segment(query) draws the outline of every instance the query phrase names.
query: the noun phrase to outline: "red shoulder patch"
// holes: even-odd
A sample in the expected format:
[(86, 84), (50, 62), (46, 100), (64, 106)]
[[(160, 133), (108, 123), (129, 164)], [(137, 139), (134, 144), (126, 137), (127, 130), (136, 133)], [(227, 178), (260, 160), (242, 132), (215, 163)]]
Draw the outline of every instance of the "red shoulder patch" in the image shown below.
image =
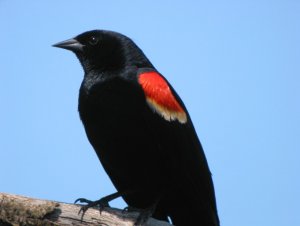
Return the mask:
[(168, 121), (172, 121), (177, 120), (181, 123), (186, 123), (187, 119), (186, 113), (182, 107), (178, 102), (174, 96), (168, 84), (165, 79), (156, 72), (145, 72), (140, 74), (138, 78), (138, 82), (142, 87), (145, 93), (148, 105), (156, 112), (162, 116), (162, 117)]

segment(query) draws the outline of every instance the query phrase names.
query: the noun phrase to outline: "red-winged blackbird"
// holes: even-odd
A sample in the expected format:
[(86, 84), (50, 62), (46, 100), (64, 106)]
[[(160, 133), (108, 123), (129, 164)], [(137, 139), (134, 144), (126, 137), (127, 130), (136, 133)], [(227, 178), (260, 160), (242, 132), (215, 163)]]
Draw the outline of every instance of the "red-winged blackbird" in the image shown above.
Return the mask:
[(107, 206), (109, 201), (119, 196), (123, 197), (129, 207), (142, 209), (136, 224), (142, 224), (151, 214), (155, 218), (167, 221), (169, 216), (174, 225), (179, 226), (197, 225), (206, 226), (219, 226), (213, 183), (206, 159), (187, 110), (182, 101), (169, 83), (155, 68), (136, 44), (126, 36), (115, 32), (100, 30), (94, 30), (79, 35), (74, 38), (58, 43), (54, 46), (70, 50), (75, 53), (83, 67), (85, 74), (80, 88), (79, 101), (79, 111), (87, 136), (103, 166), (116, 188), (118, 192), (94, 202), (83, 199), (78, 200), (88, 203), (87, 207), (98, 204), (102, 207)]

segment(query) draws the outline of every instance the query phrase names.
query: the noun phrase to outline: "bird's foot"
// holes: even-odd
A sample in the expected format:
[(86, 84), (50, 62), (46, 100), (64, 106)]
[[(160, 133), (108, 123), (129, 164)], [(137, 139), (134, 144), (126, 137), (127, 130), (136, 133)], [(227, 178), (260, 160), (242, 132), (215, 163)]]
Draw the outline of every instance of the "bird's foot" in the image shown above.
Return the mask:
[(139, 216), (138, 216), (136, 221), (134, 225), (136, 226), (140, 226), (144, 225), (153, 214), (155, 210), (156, 205), (153, 205), (148, 208), (140, 210)]
[(112, 194), (104, 197), (96, 201), (91, 201), (87, 199), (83, 198), (78, 198), (80, 199), (75, 200), (75, 203), (79, 202), (82, 203), (86, 203), (86, 205), (82, 206), (79, 211), (78, 214), (82, 213), (81, 220), (82, 220), (86, 212), (89, 208), (98, 206), (99, 207), (100, 215), (105, 207), (110, 207), (109, 204), (109, 202), (127, 193), (128, 192), (116, 192)]
[(132, 207), (129, 206), (123, 209), (123, 212), (139, 212), (139, 214), (135, 222), (134, 226), (140, 226), (144, 225), (153, 214), (157, 205), (157, 203), (154, 204), (147, 208), (143, 209), (136, 208)]
[(105, 197), (95, 201), (92, 201), (84, 198), (80, 198), (74, 201), (75, 204), (79, 202), (82, 203), (86, 203), (86, 205), (83, 205), (80, 209), (78, 213), (78, 216), (81, 212), (82, 213), (81, 218), (82, 221), (85, 214), (88, 209), (94, 207), (99, 207), (100, 215), (105, 207), (110, 207), (109, 205), (109, 201), (111, 200), (107, 200), (107, 196)]
[(122, 213), (129, 212), (141, 212), (142, 209), (129, 206), (125, 207), (122, 211)]

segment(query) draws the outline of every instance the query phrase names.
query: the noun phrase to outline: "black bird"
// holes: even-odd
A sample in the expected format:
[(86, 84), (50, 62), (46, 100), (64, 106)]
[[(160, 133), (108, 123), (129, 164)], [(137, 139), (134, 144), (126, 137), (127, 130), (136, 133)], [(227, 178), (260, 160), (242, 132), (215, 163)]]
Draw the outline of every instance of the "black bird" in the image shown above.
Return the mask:
[(168, 216), (174, 225), (179, 226), (199, 225), (204, 226), (215, 226), (219, 225), (214, 189), (210, 171), (202, 147), (198, 138), (187, 110), (183, 102), (164, 76), (159, 73), (137, 45), (129, 38), (116, 32), (101, 30), (93, 30), (81, 34), (72, 39), (55, 44), (54, 46), (70, 50), (76, 54), (84, 70), (84, 78), (80, 88), (79, 99), (79, 113), (89, 140), (96, 152), (98, 157), (118, 192), (94, 202), (83, 199), (78, 200), (89, 203), (88, 207), (98, 204), (102, 207), (107, 206), (109, 201), (121, 195), (130, 208), (143, 209), (136, 224), (141, 224), (151, 215), (155, 218), (168, 221)]

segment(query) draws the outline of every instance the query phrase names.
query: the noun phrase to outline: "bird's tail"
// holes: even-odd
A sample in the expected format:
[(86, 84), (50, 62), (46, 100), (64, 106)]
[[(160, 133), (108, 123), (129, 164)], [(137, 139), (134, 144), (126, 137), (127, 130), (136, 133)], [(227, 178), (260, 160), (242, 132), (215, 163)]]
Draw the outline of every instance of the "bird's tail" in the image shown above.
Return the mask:
[(211, 200), (206, 197), (200, 197), (198, 192), (190, 191), (185, 188), (185, 191), (180, 192), (176, 194), (178, 195), (174, 196), (176, 200), (171, 201), (168, 203), (172, 203), (172, 206), (169, 206), (169, 212), (168, 214), (172, 222), (176, 226), (218, 226), (220, 225), (215, 203), (211, 202)]

